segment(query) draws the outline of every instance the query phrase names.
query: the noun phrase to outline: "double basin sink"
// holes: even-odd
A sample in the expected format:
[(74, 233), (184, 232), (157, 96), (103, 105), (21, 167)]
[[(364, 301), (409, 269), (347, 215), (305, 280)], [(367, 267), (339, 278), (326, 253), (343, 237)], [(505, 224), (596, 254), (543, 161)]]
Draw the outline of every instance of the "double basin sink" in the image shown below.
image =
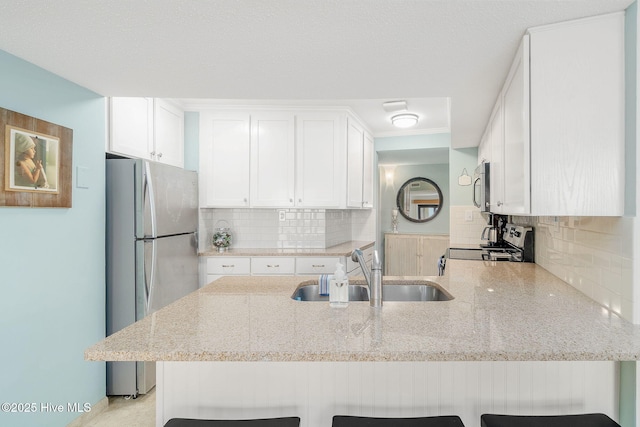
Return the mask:
[[(382, 289), (382, 301), (411, 301), (415, 302), (438, 301), (447, 301), (453, 299), (453, 296), (433, 282), (422, 280), (383, 280)], [(320, 295), (319, 290), (319, 285), (317, 281), (310, 281), (300, 284), (291, 297), (293, 300), (302, 301), (329, 301), (328, 295)], [(349, 285), (349, 301), (369, 301), (369, 293), (366, 284), (355, 283)]]

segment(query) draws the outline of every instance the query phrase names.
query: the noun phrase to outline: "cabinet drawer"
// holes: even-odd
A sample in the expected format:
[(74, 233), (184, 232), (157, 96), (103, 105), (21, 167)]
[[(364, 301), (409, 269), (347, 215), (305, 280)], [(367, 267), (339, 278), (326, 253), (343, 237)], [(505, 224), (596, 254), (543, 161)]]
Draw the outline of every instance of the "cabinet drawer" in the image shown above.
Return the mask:
[(295, 272), (295, 258), (291, 257), (254, 257), (251, 261), (251, 271), (252, 275), (293, 275)]
[[(362, 250), (364, 258), (368, 267), (370, 267), (373, 258), (374, 246), (369, 247), (369, 248)], [(346, 272), (352, 272), (360, 267), (358, 262), (352, 260), (349, 255), (346, 260)]]
[(250, 258), (246, 257), (229, 257), (221, 256), (219, 257), (209, 257), (207, 260), (207, 274), (220, 275), (250, 275), (251, 270), (250, 267)]
[(296, 274), (301, 275), (328, 274), (334, 273), (336, 268), (336, 263), (340, 262), (344, 265), (345, 261), (343, 257), (298, 257), (296, 260)]

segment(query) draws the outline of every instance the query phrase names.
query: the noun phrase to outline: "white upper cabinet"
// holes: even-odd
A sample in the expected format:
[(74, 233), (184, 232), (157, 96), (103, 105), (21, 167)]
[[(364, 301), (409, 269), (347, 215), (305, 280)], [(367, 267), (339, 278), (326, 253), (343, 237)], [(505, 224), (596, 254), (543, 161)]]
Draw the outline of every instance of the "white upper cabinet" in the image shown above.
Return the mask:
[[(622, 216), (624, 209), (624, 13), (617, 13), (529, 29), (522, 42), (495, 107), (483, 139), (483, 145), (491, 140), (491, 210), (496, 213), (544, 216)], [(479, 155), (486, 156), (487, 148), (480, 146)]]
[(617, 13), (530, 29), (531, 81), (531, 211), (538, 215), (622, 216), (624, 208), (624, 13)]
[(200, 162), (199, 173), (200, 207), (248, 207), (250, 192), (250, 114), (236, 113), (227, 114), (203, 112), (200, 115)]
[(373, 158), (374, 152), (373, 139), (355, 119), (349, 117), (347, 123), (347, 207), (356, 208), (371, 208), (373, 205)]
[(348, 160), (347, 165), (347, 207), (361, 208), (363, 205), (363, 179), (364, 129), (354, 120), (349, 117), (347, 131), (347, 146), (348, 152), (347, 156)]
[(372, 135), (365, 131), (364, 136), (363, 165), (363, 197), (362, 208), (373, 208), (374, 183), (374, 160), (375, 154), (374, 143), (374, 139)]
[(496, 213), (505, 213), (504, 198), (504, 161), (503, 118), (502, 103), (500, 99), (494, 107), (490, 120), (488, 130), (488, 139), (491, 150), (490, 179), (490, 211)]
[(154, 99), (154, 146), (151, 155), (157, 161), (179, 167), (184, 167), (184, 113), (180, 107), (169, 101), (161, 99)]
[(296, 114), (296, 188), (295, 205), (299, 207), (318, 208), (341, 208), (345, 206), (346, 178), (346, 155), (345, 126), (343, 116), (338, 113), (324, 112), (310, 113)]
[(184, 112), (175, 104), (167, 100), (150, 98), (134, 97), (115, 97), (110, 99), (110, 135), (108, 151), (114, 153), (132, 157), (156, 161), (180, 167), (184, 166)]
[[(202, 111), (200, 115), (200, 172), (201, 206), (206, 207), (306, 208), (337, 209), (346, 208), (347, 180), (347, 113), (340, 111), (306, 111), (264, 109), (255, 111), (243, 110), (234, 113), (224, 110)], [(372, 182), (372, 166), (373, 139), (368, 135), (364, 138), (360, 135), (360, 202), (357, 207), (363, 207), (362, 194), (370, 194), (367, 200), (370, 205), (374, 189), (362, 185), (363, 172)], [(362, 170), (364, 141), (370, 167)]]
[(251, 115), (251, 169), (250, 202), (251, 206), (260, 207), (277, 207), (294, 206), (295, 188), (294, 171), (295, 155), (294, 157), (295, 138), (294, 115), (286, 113), (260, 113)]
[(530, 165), (529, 114), (529, 51), (528, 36), (525, 36), (516, 55), (505, 83), (502, 95), (502, 126), (498, 137), (502, 142), (502, 165), (503, 178), (501, 206), (503, 212), (513, 214), (528, 214), (530, 210)]
[(115, 97), (110, 99), (110, 130), (109, 151), (115, 153), (133, 157), (152, 160), (151, 152), (153, 151), (153, 119), (154, 109), (153, 98), (127, 97)]

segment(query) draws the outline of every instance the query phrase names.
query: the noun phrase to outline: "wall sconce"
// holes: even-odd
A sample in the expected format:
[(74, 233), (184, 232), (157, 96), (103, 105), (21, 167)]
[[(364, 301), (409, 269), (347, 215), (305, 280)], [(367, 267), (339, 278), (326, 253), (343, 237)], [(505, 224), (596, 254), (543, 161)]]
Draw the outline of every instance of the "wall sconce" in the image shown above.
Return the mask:
[(384, 168), (384, 172), (386, 184), (389, 187), (393, 187), (394, 183), (395, 174), (395, 170), (396, 166), (394, 165), (384, 165), (383, 168)]
[(464, 168), (461, 175), (459, 176), (458, 183), (461, 186), (467, 186), (471, 185), (472, 180), (470, 176), (468, 174), (466, 168)]

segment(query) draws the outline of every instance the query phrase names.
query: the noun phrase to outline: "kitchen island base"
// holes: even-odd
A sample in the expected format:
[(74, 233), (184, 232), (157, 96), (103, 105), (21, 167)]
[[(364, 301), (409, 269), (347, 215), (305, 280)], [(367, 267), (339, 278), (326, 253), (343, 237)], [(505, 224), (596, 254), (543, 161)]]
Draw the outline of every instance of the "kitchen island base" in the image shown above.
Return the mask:
[(619, 362), (563, 361), (543, 361), (384, 362), (184, 362), (157, 362), (156, 425), (161, 427), (172, 417), (215, 419), (233, 419), (296, 416), (301, 417), (301, 427), (330, 427), (333, 414), (384, 417), (405, 417), (459, 415), (467, 427), (479, 427), (481, 413), (501, 413), (517, 415), (544, 415), (601, 412), (618, 421), (619, 391)]

